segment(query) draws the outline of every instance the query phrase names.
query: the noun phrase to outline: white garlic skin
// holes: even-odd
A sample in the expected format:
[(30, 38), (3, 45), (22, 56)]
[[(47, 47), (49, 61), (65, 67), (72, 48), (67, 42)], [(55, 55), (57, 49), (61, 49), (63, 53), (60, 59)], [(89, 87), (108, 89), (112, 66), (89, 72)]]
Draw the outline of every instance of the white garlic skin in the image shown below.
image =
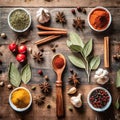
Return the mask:
[[(36, 13), (37, 21), (42, 24), (46, 23), (50, 21), (50, 14), (48, 10), (44, 8), (40, 8)], [(46, 15), (47, 16), (43, 16), (42, 14), (42, 11), (44, 11)]]
[(101, 68), (99, 68), (95, 73), (94, 78), (98, 84), (103, 85), (109, 81), (108, 73), (109, 75), (108, 71)]
[(76, 93), (77, 90), (76, 87), (73, 87), (69, 89), (67, 93), (71, 95), (75, 93)]
[(76, 108), (80, 108), (82, 106), (82, 102), (81, 98), (82, 94), (80, 93), (76, 96), (71, 97), (71, 99), (70, 100), (74, 107), (75, 106)]

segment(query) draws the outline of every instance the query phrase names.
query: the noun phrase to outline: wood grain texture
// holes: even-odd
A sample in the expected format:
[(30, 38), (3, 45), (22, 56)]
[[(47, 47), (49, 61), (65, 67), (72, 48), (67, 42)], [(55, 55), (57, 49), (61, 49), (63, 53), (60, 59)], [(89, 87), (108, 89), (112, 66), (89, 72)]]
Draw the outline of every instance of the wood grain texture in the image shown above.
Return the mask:
[[(118, 0), (73, 0), (75, 1), (71, 0), (50, 0), (46, 1), (48, 0), (0, 0), (0, 6), (26, 6), (26, 7), (30, 6), (28, 7), (32, 6), (37, 7), (35, 6), (40, 7), (42, 6), (47, 7), (77, 7), (75, 6), (90, 7), (100, 6), (119, 7), (120, 5), (120, 1)], [(49, 2), (47, 1), (51, 1)]]
[[(56, 79), (56, 75), (53, 70), (51, 64), (53, 56), (57, 53), (61, 53), (65, 56), (67, 61), (67, 65), (63, 74), (63, 95), (65, 107), (65, 118), (62, 120), (96, 120), (98, 117), (101, 120), (107, 120), (111, 119), (113, 120), (116, 113), (114, 106), (114, 104), (119, 93), (115, 87), (116, 71), (119, 69), (120, 63), (115, 61), (111, 56), (116, 53), (120, 43), (120, 23), (119, 25), (120, 17), (120, 8), (114, 8), (110, 7), (108, 8), (112, 15), (112, 24), (109, 30), (104, 33), (96, 33), (91, 30), (88, 25), (87, 20), (87, 15), (82, 14), (77, 12), (76, 16), (79, 16), (85, 19), (85, 29), (83, 32), (75, 30), (72, 25), (73, 19), (75, 17), (71, 12), (71, 8), (48, 8), (51, 14), (52, 18), (50, 26), (60, 28), (64, 28), (68, 30), (68, 36), (65, 36), (42, 45), (37, 48), (33, 43), (39, 39), (44, 38), (37, 35), (38, 29), (36, 28), (37, 22), (36, 17), (37, 6), (36, 8), (28, 7), (28, 11), (32, 14), (32, 25), (29, 32), (23, 34), (19, 34), (20, 39), (26, 39), (31, 40), (26, 43), (27, 47), (32, 47), (33, 51), (44, 48), (43, 57), (44, 55), (44, 62), (40, 64), (34, 61), (31, 54), (28, 53), (27, 57), (32, 69), (32, 79), (28, 85), (22, 85), (29, 89), (33, 97), (38, 94), (42, 94), (39, 85), (41, 82), (45, 81), (43, 76), (41, 76), (36, 72), (40, 69), (44, 70), (43, 71), (44, 75), (48, 75), (50, 84), (52, 88), (52, 91), (50, 95), (46, 96), (45, 103), (41, 106), (37, 106), (34, 101), (32, 105), (30, 110), (25, 113), (17, 113), (11, 109), (8, 103), (8, 97), (11, 91), (7, 90), (8, 78), (8, 68), (10, 62), (14, 62), (19, 69), (22, 67), (16, 60), (15, 56), (10, 52), (8, 48), (8, 44), (15, 41), (18, 34), (14, 33), (9, 27), (7, 23), (7, 19), (8, 13), (14, 8), (10, 7), (0, 7), (0, 33), (5, 32), (7, 35), (7, 39), (0, 38), (0, 51), (4, 54), (1, 57), (3, 63), (0, 67), (2, 74), (0, 74), (0, 81), (5, 81), (5, 86), (0, 88), (0, 120), (39, 120), (40, 118), (44, 120), (57, 120), (56, 113), (56, 89), (55, 85)], [(113, 101), (111, 107), (105, 112), (100, 114), (95, 112), (91, 110), (87, 103), (87, 95), (91, 89), (97, 86), (94, 79), (94, 71), (92, 71), (91, 78), (91, 82), (89, 85), (87, 82), (87, 78), (84, 70), (77, 68), (70, 63), (67, 56), (71, 54), (71, 52), (66, 45), (66, 40), (69, 39), (69, 31), (74, 31), (78, 33), (85, 42), (92, 38), (94, 42), (94, 54), (101, 56), (101, 62), (100, 67), (103, 67), (104, 63), (103, 54), (104, 52), (103, 39), (106, 35), (110, 37), (110, 62), (111, 60), (110, 66), (111, 70), (110, 71), (110, 83), (105, 86), (111, 93), (113, 97)], [(73, 86), (68, 82), (68, 77), (71, 75), (69, 71), (71, 68), (77, 73), (80, 78), (80, 85), (78, 89), (76, 96), (79, 92), (82, 93), (83, 104), (82, 108), (78, 109), (73, 107), (73, 112), (69, 111), (68, 107), (71, 106), (70, 99), (71, 96), (67, 95), (67, 90)], [(55, 15), (59, 10), (64, 12), (66, 16), (67, 22), (66, 26), (62, 26), (61, 24), (57, 24), (55, 20)], [(56, 53), (52, 52), (51, 47), (50, 49), (50, 44), (57, 44)], [(31, 87), (35, 85), (38, 88), (32, 92)], [(51, 104), (51, 109), (47, 109), (47, 104)], [(87, 14), (92, 8), (86, 8)]]

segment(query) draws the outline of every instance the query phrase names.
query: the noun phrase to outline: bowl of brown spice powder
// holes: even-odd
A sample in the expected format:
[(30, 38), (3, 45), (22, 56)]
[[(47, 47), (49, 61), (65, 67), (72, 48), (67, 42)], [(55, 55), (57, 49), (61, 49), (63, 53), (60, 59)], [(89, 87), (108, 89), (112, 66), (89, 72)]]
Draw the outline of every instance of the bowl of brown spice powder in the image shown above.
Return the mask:
[(111, 15), (112, 14), (108, 11), (109, 10), (103, 7), (99, 6), (94, 8), (93, 8), (88, 15), (88, 23), (91, 29), (97, 32), (102, 32), (108, 29), (110, 25), (112, 20)]
[(31, 24), (31, 15), (30, 14), (26, 9), (22, 8), (16, 8), (11, 11), (10, 12), (8, 16), (8, 24), (11, 29), (16, 32), (20, 32), (18, 33), (23, 32), (24, 32), (28, 30)]

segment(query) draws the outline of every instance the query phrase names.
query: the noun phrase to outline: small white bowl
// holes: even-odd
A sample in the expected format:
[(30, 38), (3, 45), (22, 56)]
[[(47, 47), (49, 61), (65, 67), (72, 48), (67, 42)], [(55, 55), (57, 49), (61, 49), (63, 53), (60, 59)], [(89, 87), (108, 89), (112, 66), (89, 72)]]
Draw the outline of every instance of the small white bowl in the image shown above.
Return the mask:
[[(32, 96), (28, 89), (27, 89), (24, 87), (20, 87), (16, 88), (10, 93), (9, 98), (9, 103), (12, 109), (18, 112), (23, 112), (29, 109), (32, 103)], [(30, 101), (27, 107), (23, 108), (18, 108), (12, 103), (11, 98), (11, 97), (14, 91), (15, 93), (16, 90), (20, 90), (18, 89), (23, 89), (27, 91), (29, 93), (30, 97)]]
[[(87, 100), (88, 104), (92, 110), (93, 109), (94, 111), (101, 112), (102, 112), (106, 110), (110, 107), (112, 100), (111, 94), (110, 94), (108, 90), (102, 87), (96, 87), (92, 89), (89, 93), (87, 97)], [(109, 97), (109, 101), (108, 102), (104, 107), (100, 108), (96, 108), (92, 105), (90, 101), (90, 97), (93, 91), (98, 90), (96, 89), (100, 89), (105, 91), (105, 93), (106, 91)]]
[[(10, 12), (8, 15), (8, 24), (11, 29), (15, 32), (21, 33), (27, 31), (31, 25), (31, 15), (30, 14), (26, 9), (22, 8), (16, 8), (11, 11)], [(29, 18), (30, 21), (28, 25), (25, 29), (21, 30), (16, 30), (18, 29), (13, 28), (13, 26), (11, 25), (9, 20), (12, 13), (16, 11), (17, 10), (23, 10), (24, 11), (28, 14)]]
[[(101, 6), (99, 6), (94, 8), (89, 12), (88, 16), (87, 21), (88, 19), (88, 23), (91, 29), (97, 32), (102, 32), (106, 30), (110, 27), (112, 19), (111, 14), (108, 9), (105, 8)], [(97, 10), (99, 9), (103, 10), (107, 12), (109, 16), (109, 21), (107, 25), (104, 29), (98, 30), (100, 29), (96, 29), (91, 25), (90, 21), (90, 17), (93, 12)]]

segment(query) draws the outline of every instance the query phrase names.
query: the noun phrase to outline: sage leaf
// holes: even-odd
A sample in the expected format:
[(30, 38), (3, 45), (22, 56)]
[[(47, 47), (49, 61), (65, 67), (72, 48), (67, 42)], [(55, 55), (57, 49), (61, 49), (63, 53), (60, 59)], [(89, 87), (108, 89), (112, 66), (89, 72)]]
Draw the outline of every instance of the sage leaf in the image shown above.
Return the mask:
[(90, 64), (90, 69), (93, 70), (97, 69), (100, 64), (100, 57), (99, 56), (95, 56), (91, 59)]
[(79, 58), (73, 55), (69, 56), (68, 57), (71, 63), (77, 67), (81, 68), (85, 68), (85, 65), (83, 61)]
[(10, 63), (9, 72), (9, 80), (12, 85), (16, 87), (20, 87), (19, 86), (21, 82), (21, 78), (20, 74), (18, 70), (14, 64), (15, 63)]
[(118, 88), (120, 87), (120, 68), (117, 72), (116, 85), (117, 89)]
[(69, 48), (72, 44), (73, 43), (69, 40), (67, 40), (67, 45)]
[(84, 44), (80, 37), (77, 33), (73, 32), (71, 32), (70, 35), (70, 41), (71, 41), (73, 45), (77, 45), (82, 47), (83, 49), (84, 45)]
[(30, 80), (32, 75), (30, 65), (28, 64), (26, 64), (22, 70), (22, 80), (26, 85)]
[(92, 39), (90, 39), (85, 45), (83, 49), (83, 55), (86, 57), (88, 57), (92, 50), (92, 46), (93, 48), (92, 43)]
[(75, 45), (70, 45), (70, 47), (71, 51), (76, 52), (82, 52), (82, 50), (81, 46)]
[(120, 107), (119, 98), (117, 98), (117, 100), (115, 104), (115, 108), (118, 110)]

